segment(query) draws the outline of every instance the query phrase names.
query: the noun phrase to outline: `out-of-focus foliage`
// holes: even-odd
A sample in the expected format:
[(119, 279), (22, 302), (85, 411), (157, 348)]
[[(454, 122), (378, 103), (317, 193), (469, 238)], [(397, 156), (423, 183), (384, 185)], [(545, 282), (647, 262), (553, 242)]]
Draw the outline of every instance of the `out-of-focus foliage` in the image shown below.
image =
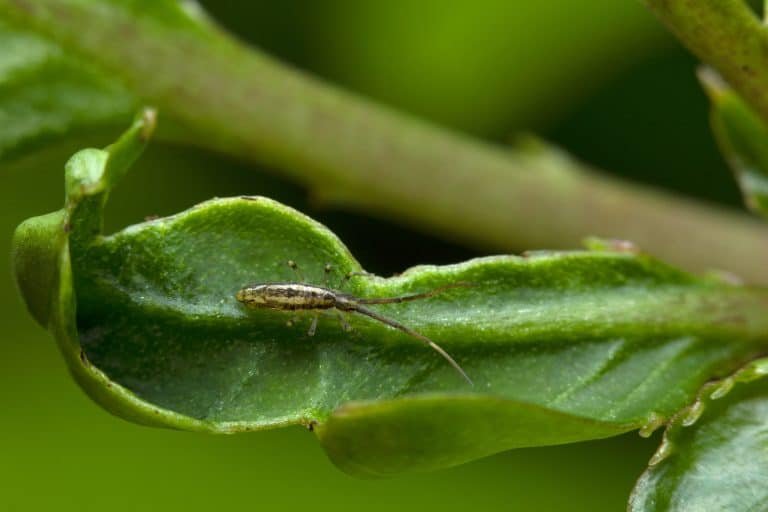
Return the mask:
[(106, 77), (83, 61), (62, 51), (58, 46), (35, 34), (10, 27), (0, 17), (0, 161), (34, 151), (61, 138), (92, 134), (98, 130), (123, 125), (137, 106), (131, 94), (112, 79)]

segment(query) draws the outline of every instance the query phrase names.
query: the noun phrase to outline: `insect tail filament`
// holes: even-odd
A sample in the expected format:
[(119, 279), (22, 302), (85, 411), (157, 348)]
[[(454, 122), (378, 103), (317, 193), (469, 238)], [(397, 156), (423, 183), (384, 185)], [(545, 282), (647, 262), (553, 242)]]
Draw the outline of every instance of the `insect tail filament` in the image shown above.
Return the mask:
[[(459, 364), (443, 349), (436, 343), (429, 338), (392, 319), (385, 317), (374, 311), (361, 305), (364, 300), (360, 300), (355, 304), (350, 304), (349, 309), (361, 314), (368, 316), (380, 322), (402, 331), (422, 341), (427, 345), (440, 354), (470, 385), (474, 385), (473, 382)], [(437, 290), (432, 292), (427, 292), (430, 294), (439, 293)], [(377, 302), (365, 302), (368, 304), (374, 304)], [(418, 294), (421, 296), (429, 294)], [(416, 297), (414, 296), (405, 296), (408, 297)]]

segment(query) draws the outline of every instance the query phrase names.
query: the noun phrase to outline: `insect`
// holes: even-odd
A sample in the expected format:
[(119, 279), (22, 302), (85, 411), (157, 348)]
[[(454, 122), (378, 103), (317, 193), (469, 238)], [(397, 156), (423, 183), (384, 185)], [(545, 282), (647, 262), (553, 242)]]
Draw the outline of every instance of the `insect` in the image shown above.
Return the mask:
[[(396, 297), (362, 298), (338, 291), (327, 286), (321, 286), (292, 282), (276, 282), (274, 283), (259, 283), (246, 286), (237, 292), (236, 299), (247, 307), (253, 309), (268, 309), (284, 311), (316, 311), (307, 334), (312, 337), (315, 333), (320, 312), (327, 310), (335, 310), (345, 330), (351, 329), (343, 316), (342, 312), (362, 314), (420, 340), (440, 354), (469, 384), (473, 384), (471, 379), (456, 361), (434, 341), (422, 334), (392, 319), (383, 316), (366, 306), (370, 305), (399, 303), (428, 298), (452, 288), (470, 286), (466, 283), (456, 283), (437, 288), (427, 292)], [(298, 273), (298, 265), (290, 260), (287, 264)], [(328, 274), (332, 269), (331, 265), (325, 265), (326, 281)], [(351, 273), (344, 277), (347, 279), (360, 273)]]

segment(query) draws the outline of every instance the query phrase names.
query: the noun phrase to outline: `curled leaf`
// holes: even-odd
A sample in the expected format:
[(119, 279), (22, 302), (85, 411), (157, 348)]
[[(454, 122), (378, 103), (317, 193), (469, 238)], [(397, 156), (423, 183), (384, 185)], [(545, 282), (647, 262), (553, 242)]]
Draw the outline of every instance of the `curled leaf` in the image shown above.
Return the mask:
[[(53, 332), (78, 383), (104, 408), (136, 422), (190, 430), (237, 432), (301, 423), (314, 429), (332, 459), (345, 470), (372, 476), (449, 466), (506, 449), (605, 437), (662, 421), (691, 400), (704, 381), (751, 358), (768, 341), (767, 292), (691, 276), (637, 252), (613, 250), (533, 253), (525, 257), (495, 256), (442, 267), (421, 266), (389, 279), (363, 274), (347, 280), (342, 276), (363, 269), (331, 231), (292, 209), (265, 198), (243, 197), (211, 200), (179, 214), (138, 224), (108, 236), (102, 233), (103, 210), (110, 192), (143, 148), (154, 117), (146, 112), (119, 141), (104, 150), (82, 150), (66, 166), (66, 207), (56, 214), (30, 219), (18, 228), (14, 239), (16, 277), (31, 312)], [(254, 283), (297, 281), (301, 278), (285, 264), (288, 259), (296, 261), (306, 281), (360, 297), (391, 297), (427, 291), (457, 283), (471, 283), (424, 300), (370, 307), (435, 340), (457, 360), (476, 384), (470, 387), (440, 356), (413, 337), (366, 317), (346, 315), (353, 331), (346, 331), (335, 315), (321, 316), (315, 336), (306, 334), (311, 314), (289, 327), (286, 311), (248, 310), (234, 296), (243, 286)]]

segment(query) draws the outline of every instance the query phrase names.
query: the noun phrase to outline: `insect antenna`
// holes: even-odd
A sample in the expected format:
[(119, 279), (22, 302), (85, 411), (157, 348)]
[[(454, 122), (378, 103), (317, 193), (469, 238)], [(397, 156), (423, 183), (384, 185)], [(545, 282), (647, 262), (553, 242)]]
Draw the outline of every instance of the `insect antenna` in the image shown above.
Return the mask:
[(459, 282), (439, 287), (427, 292), (397, 297), (371, 298), (359, 298), (355, 301), (361, 304), (383, 304), (398, 303), (428, 298), (444, 292), (449, 289), (464, 287), (471, 287), (475, 285), (469, 283)]
[(351, 306), (351, 310), (370, 317), (378, 321), (412, 336), (422, 341), (427, 345), (440, 354), (470, 385), (474, 385), (473, 382), (457, 362), (443, 349), (436, 343), (429, 338), (419, 333), (396, 321), (383, 316), (374, 311), (363, 306), (358, 303)]

